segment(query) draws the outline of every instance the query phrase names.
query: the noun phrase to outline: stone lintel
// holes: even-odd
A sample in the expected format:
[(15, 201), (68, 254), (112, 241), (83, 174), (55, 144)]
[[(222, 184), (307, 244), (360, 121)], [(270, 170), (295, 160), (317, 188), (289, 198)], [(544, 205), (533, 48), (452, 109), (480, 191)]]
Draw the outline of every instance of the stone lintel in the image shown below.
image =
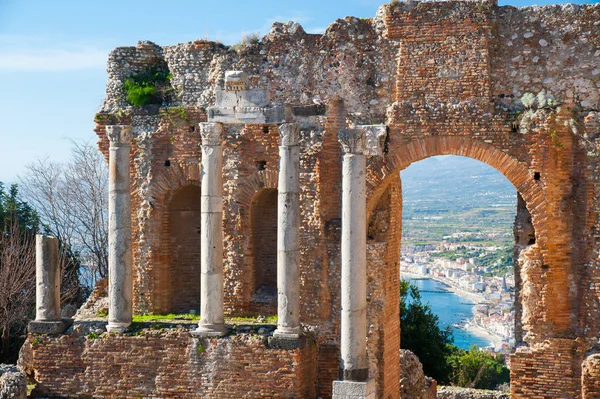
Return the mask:
[(223, 124), (216, 122), (203, 122), (199, 124), (200, 132), (202, 140), (202, 145), (207, 146), (218, 146), (222, 145)]
[(272, 336), (268, 338), (268, 347), (272, 349), (282, 349), (289, 350), (302, 349), (306, 347), (306, 339), (303, 335), (299, 334), (278, 334), (276, 330)]
[(132, 141), (133, 137), (133, 130), (131, 125), (106, 125), (106, 134), (109, 139), (111, 145), (127, 145)]
[(337, 380), (333, 382), (333, 386), (332, 399), (376, 399), (376, 392), (374, 380), (372, 379), (363, 382), (347, 381), (343, 381)]
[(285, 123), (279, 126), (280, 142), (280, 146), (298, 146), (300, 137), (300, 125), (296, 123)]
[(268, 107), (228, 107), (224, 108), (216, 107), (208, 107), (208, 120), (211, 122), (216, 122), (228, 124), (264, 124), (271, 123), (276, 124), (283, 123), (291, 119), (291, 107), (282, 106)]
[(55, 335), (64, 333), (73, 323), (73, 319), (64, 319), (56, 321), (31, 321), (28, 325), (28, 332), (35, 334), (40, 334)]

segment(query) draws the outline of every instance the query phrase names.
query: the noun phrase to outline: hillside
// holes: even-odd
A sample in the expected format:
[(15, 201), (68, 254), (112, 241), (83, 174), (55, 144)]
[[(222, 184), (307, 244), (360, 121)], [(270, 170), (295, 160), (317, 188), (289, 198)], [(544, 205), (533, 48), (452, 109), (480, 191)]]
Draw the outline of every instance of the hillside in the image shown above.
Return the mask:
[(470, 232), (497, 235), (488, 240), (500, 244), (509, 244), (512, 240), (512, 227), (516, 210), (516, 189), (504, 176), (490, 166), (473, 159), (457, 156), (437, 156), (416, 163), (401, 172), (403, 191), (403, 232), (405, 244), (424, 243), (437, 243), (445, 236), (461, 232)]

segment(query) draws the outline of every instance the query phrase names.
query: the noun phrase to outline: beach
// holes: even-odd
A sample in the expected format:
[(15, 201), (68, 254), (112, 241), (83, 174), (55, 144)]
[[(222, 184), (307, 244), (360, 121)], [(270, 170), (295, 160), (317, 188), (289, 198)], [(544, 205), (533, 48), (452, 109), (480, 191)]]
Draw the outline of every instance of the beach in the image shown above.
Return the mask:
[[(406, 272), (401, 272), (401, 278), (406, 279), (428, 279), (436, 281), (445, 286), (448, 290), (461, 297), (467, 299), (475, 304), (485, 303), (486, 299), (484, 295), (466, 291), (449, 284), (449, 282), (444, 279), (428, 275), (423, 275)], [(492, 333), (474, 323), (472, 317), (468, 322), (457, 328), (462, 328), (483, 339), (489, 342), (490, 346), (493, 346), (495, 350), (499, 350), (502, 346), (503, 340), (501, 336)]]

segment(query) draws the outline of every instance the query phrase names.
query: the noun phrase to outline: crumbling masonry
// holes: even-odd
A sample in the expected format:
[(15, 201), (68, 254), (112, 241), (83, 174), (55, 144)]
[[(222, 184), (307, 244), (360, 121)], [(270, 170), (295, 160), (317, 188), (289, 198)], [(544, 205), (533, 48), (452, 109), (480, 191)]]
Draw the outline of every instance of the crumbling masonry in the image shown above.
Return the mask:
[[(305, 398), (399, 398), (399, 269), (402, 193), (399, 171), (426, 157), (445, 154), (469, 156), (493, 166), (514, 184), (520, 196), (516, 224), (517, 332), (518, 348), (511, 358), (512, 398), (600, 398), (600, 224), (600, 4), (515, 8), (484, 2), (442, 2), (395, 2), (381, 7), (373, 19), (337, 19), (322, 35), (307, 34), (297, 23), (275, 24), (261, 42), (231, 47), (204, 40), (163, 47), (147, 42), (115, 49), (109, 56), (106, 99), (96, 118), (100, 149), (110, 161), (112, 233), (108, 323), (80, 316), (66, 333), (46, 336), (31, 333), (21, 356), (42, 395), (67, 397), (174, 398), (294, 397)], [(122, 89), (124, 80), (152, 69), (171, 73), (171, 89), (161, 106), (130, 107)], [(123, 334), (133, 314), (190, 313), (201, 313), (199, 325)], [(233, 328), (227, 317), (279, 314), (277, 330), (266, 327), (252, 334)], [(541, 93), (535, 101), (525, 101), (525, 93)]]

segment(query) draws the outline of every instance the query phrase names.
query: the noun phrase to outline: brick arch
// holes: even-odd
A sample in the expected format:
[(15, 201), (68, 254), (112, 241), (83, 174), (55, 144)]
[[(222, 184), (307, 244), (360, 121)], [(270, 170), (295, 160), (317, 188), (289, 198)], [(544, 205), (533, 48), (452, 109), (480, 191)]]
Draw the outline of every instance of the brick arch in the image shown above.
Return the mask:
[[(173, 258), (172, 254), (171, 225), (171, 218), (170, 205), (177, 193), (190, 187), (200, 187), (201, 183), (200, 165), (196, 163), (186, 163), (172, 162), (170, 166), (165, 168), (154, 180), (150, 193), (153, 210), (153, 215), (155, 234), (159, 239), (153, 242), (151, 248), (153, 268), (149, 277), (152, 281), (154, 289), (153, 288), (152, 308), (154, 313), (173, 313), (173, 292), (171, 271)], [(199, 278), (197, 282), (199, 288), (200, 284)]]
[(513, 185), (525, 201), (528, 209), (531, 214), (536, 233), (544, 230), (544, 216), (547, 205), (542, 185), (534, 179), (534, 175), (527, 165), (516, 158), (490, 144), (466, 136), (432, 136), (411, 141), (406, 144), (395, 147), (384, 157), (383, 161), (374, 166), (369, 167), (367, 173), (367, 196), (368, 200), (367, 211), (368, 216), (374, 208), (379, 198), (388, 185), (390, 180), (393, 176), (413, 163), (429, 157), (440, 155), (455, 155), (469, 157), (480, 161), (494, 168), (504, 175)]
[(371, 222), (380, 210), (389, 210), (390, 215), (385, 238), (382, 242), (373, 241), (367, 249), (367, 259), (369, 278), (369, 291), (376, 292), (383, 305), (379, 311), (369, 310), (369, 324), (382, 326), (379, 335), (381, 351), (385, 353), (383, 366), (373, 374), (377, 382), (385, 391), (390, 390), (395, 392), (395, 384), (400, 379), (398, 370), (392, 367), (398, 363), (395, 356), (399, 348), (399, 319), (397, 318), (399, 298), (399, 254), (402, 232), (402, 191), (399, 173), (413, 163), (436, 155), (457, 155), (476, 159), (494, 168), (504, 175), (513, 185), (527, 204), (535, 228), (536, 246), (543, 246), (548, 232), (545, 219), (547, 211), (546, 199), (541, 183), (534, 179), (534, 174), (525, 163), (488, 143), (466, 136), (433, 136), (417, 139), (396, 145), (381, 159), (371, 159), (367, 169), (367, 221)]
[(257, 271), (255, 248), (256, 243), (255, 236), (256, 230), (253, 225), (252, 211), (253, 205), (265, 190), (276, 190), (278, 187), (278, 171), (266, 169), (254, 173), (240, 180), (240, 181), (233, 195), (233, 201), (239, 208), (241, 231), (249, 232), (244, 237), (244, 243), (243, 270), (244, 277), (243, 292), (245, 313), (250, 315), (263, 314), (274, 314), (276, 311), (276, 302), (271, 301), (256, 295)]
[(234, 194), (234, 201), (239, 205), (244, 208), (250, 207), (256, 194), (263, 189), (268, 188), (277, 189), (278, 185), (278, 171), (274, 170), (261, 170), (263, 171), (258, 171), (247, 177), (241, 180)]

